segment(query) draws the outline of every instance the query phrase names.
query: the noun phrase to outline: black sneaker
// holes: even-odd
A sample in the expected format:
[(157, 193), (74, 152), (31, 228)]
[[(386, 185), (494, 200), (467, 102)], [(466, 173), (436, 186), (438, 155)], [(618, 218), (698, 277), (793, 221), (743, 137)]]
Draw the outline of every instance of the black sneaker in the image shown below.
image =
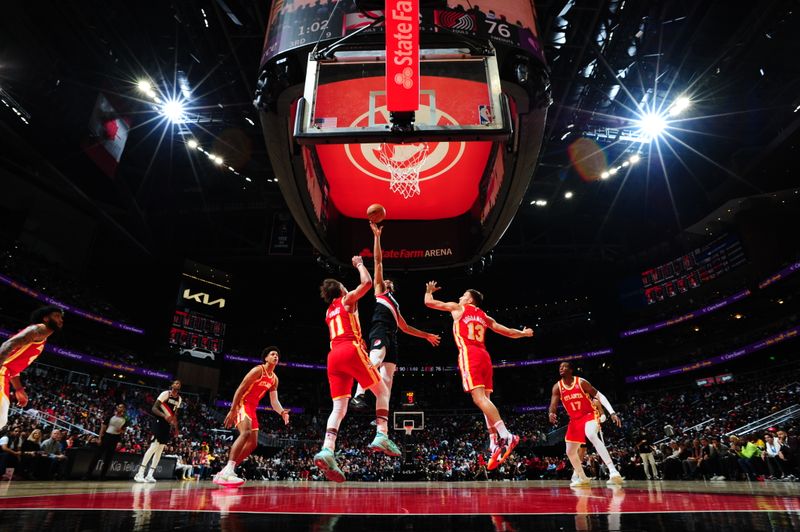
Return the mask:
[(358, 412), (367, 412), (370, 408), (369, 404), (366, 401), (363, 394), (361, 395), (357, 395), (351, 398), (349, 403), (349, 407)]

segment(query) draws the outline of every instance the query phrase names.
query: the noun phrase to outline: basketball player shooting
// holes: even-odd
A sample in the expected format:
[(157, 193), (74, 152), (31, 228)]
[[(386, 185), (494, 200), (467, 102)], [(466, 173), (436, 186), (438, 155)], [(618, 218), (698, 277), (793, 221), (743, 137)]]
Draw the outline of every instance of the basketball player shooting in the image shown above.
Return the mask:
[(62, 329), (64, 313), (59, 307), (51, 306), (45, 306), (36, 310), (31, 314), (29, 326), (16, 333), (0, 345), (0, 431), (4, 428), (8, 421), (8, 414), (10, 406), (10, 385), (14, 386), (16, 400), (20, 407), (24, 408), (29, 401), (19, 375), (36, 360), (42, 352), (47, 340), (53, 333)]
[[(157, 398), (151, 408), (151, 413), (155, 416), (152, 424), (153, 434), (151, 444), (146, 452), (134, 478), (136, 483), (156, 483), (154, 475), (162, 454), (164, 447), (171, 441), (173, 432), (177, 434), (178, 426), (176, 413), (182, 407), (182, 399), (180, 395), (181, 384), (180, 380), (174, 380), (169, 390), (163, 391)], [(149, 472), (145, 477), (148, 462), (150, 463)]]
[(558, 422), (557, 411), (559, 398), (570, 418), (565, 437), (567, 455), (577, 475), (569, 485), (573, 487), (589, 486), (589, 481), (584, 472), (579, 454), (579, 448), (588, 438), (607, 467), (610, 475), (608, 484), (623, 484), (623, 478), (617, 470), (603, 441), (599, 435), (600, 431), (601, 415), (593, 402), (597, 399), (610, 415), (612, 420), (620, 428), (621, 421), (606, 397), (585, 380), (574, 375), (574, 368), (571, 362), (562, 362), (559, 367), (560, 380), (553, 386), (549, 411), (549, 421), (554, 424)]
[(314, 464), (321, 469), (329, 480), (342, 483), (345, 478), (335, 459), (334, 451), (339, 428), (346, 413), (354, 379), (366, 389), (372, 391), (376, 398), (376, 418), (377, 432), (369, 447), (371, 451), (380, 452), (388, 456), (400, 456), (400, 449), (388, 438), (389, 391), (379, 372), (371, 364), (362, 339), (358, 311), (358, 300), (364, 296), (373, 285), (371, 277), (360, 256), (353, 256), (352, 263), (359, 273), (360, 283), (356, 290), (348, 291), (340, 281), (333, 279), (325, 279), (320, 288), (320, 296), (329, 305), (325, 319), (330, 333), (331, 347), (327, 360), (327, 371), (333, 407), (327, 422), (323, 447), (314, 457)]
[(470, 394), (474, 403), (484, 414), (490, 437), (490, 446), (491, 456), (487, 466), (487, 470), (493, 470), (505, 461), (519, 442), (519, 436), (511, 434), (507, 429), (496, 407), (490, 399), (493, 388), (493, 370), (490, 356), (485, 346), (485, 333), (487, 328), (497, 333), (510, 338), (533, 337), (533, 330), (527, 327), (520, 330), (512, 329), (500, 324), (479, 308), (483, 301), (483, 295), (477, 290), (469, 289), (460, 297), (458, 302), (444, 302), (434, 299), (433, 293), (441, 289), (435, 281), (426, 282), (425, 305), (430, 308), (451, 313), (454, 322), (453, 329), (455, 341), (459, 351), (458, 361), (464, 391)]
[(229, 460), (226, 466), (214, 476), (213, 482), (224, 487), (237, 487), (246, 482), (235, 475), (235, 467), (248, 457), (257, 446), (259, 428), (257, 414), (257, 408), (262, 397), (268, 392), (271, 406), (274, 411), (280, 415), (285, 425), (289, 425), (289, 411), (283, 408), (278, 397), (278, 378), (274, 371), (279, 361), (280, 353), (278, 347), (270, 346), (261, 351), (264, 363), (252, 368), (243, 379), (236, 391), (232, 403), (231, 408), (224, 421), (225, 428), (237, 427), (239, 435), (231, 447)]
[[(376, 225), (376, 223), (370, 222), (370, 227), (374, 236), (374, 269), (373, 286), (376, 303), (369, 335), (369, 358), (373, 366), (377, 368), (391, 395), (394, 376), (398, 362), (398, 348), (397, 333), (398, 329), (409, 335), (425, 339), (434, 346), (438, 346), (440, 342), (439, 335), (425, 332), (409, 325), (400, 312), (399, 304), (394, 295), (394, 284), (392, 280), (384, 279), (383, 274), (381, 236), (383, 228)], [(355, 395), (350, 402), (350, 406), (355, 410), (365, 410), (369, 407), (363, 397), (365, 393), (364, 389), (359, 383)]]

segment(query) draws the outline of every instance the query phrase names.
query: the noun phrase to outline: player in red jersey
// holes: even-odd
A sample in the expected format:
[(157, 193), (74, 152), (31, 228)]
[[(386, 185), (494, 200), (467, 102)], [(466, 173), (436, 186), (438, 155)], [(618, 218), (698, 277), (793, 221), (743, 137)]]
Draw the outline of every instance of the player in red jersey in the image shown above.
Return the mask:
[(559, 367), (560, 380), (553, 386), (549, 411), (549, 419), (552, 424), (557, 424), (557, 406), (560, 399), (570, 418), (565, 437), (567, 455), (577, 475), (569, 485), (581, 487), (589, 485), (589, 481), (584, 472), (579, 455), (579, 448), (588, 439), (594, 446), (610, 473), (609, 484), (622, 484), (623, 479), (613, 463), (606, 447), (599, 435), (601, 414), (595, 406), (594, 400), (598, 400), (610, 415), (612, 420), (620, 428), (621, 421), (606, 397), (585, 380), (574, 376), (574, 368), (571, 362), (562, 362)]
[(450, 312), (454, 320), (453, 331), (456, 344), (459, 350), (458, 362), (464, 391), (471, 394), (472, 400), (484, 414), (490, 437), (490, 447), (491, 455), (486, 468), (492, 471), (505, 461), (519, 442), (519, 437), (510, 433), (507, 429), (496, 407), (490, 399), (493, 388), (493, 371), (491, 359), (484, 342), (486, 329), (490, 329), (495, 332), (510, 338), (533, 337), (533, 330), (526, 327), (521, 330), (512, 329), (500, 324), (479, 308), (483, 301), (483, 295), (477, 290), (467, 289), (457, 302), (444, 302), (434, 299), (433, 293), (441, 289), (435, 281), (426, 282), (425, 305), (433, 309)]
[(340, 281), (333, 279), (325, 279), (320, 288), (320, 296), (329, 305), (326, 315), (326, 323), (330, 332), (331, 348), (327, 360), (327, 373), (333, 405), (332, 411), (328, 419), (323, 447), (314, 457), (315, 465), (321, 469), (329, 480), (342, 483), (345, 478), (335, 459), (334, 450), (339, 427), (346, 413), (354, 379), (366, 389), (372, 391), (376, 398), (376, 436), (369, 446), (370, 450), (392, 456), (400, 456), (400, 450), (388, 437), (389, 390), (378, 371), (371, 363), (362, 339), (358, 313), (358, 300), (368, 292), (372, 285), (372, 279), (360, 256), (356, 256), (352, 258), (352, 265), (359, 271), (360, 284), (354, 291), (348, 291)]
[(0, 430), (7, 424), (10, 405), (10, 384), (14, 387), (16, 399), (20, 407), (25, 407), (28, 402), (28, 398), (20, 378), (21, 372), (34, 362), (43, 351), (46, 341), (52, 333), (62, 329), (64, 314), (61, 308), (54, 306), (46, 306), (38, 309), (33, 312), (30, 319), (30, 325), (5, 341), (0, 347)]
[(258, 442), (258, 429), (257, 408), (262, 397), (268, 392), (272, 409), (282, 417), (284, 424), (289, 425), (289, 411), (283, 408), (278, 397), (278, 378), (274, 371), (279, 361), (280, 355), (279, 349), (273, 345), (262, 350), (264, 363), (251, 369), (244, 378), (237, 389), (231, 404), (231, 408), (224, 421), (225, 428), (236, 427), (239, 432), (239, 436), (231, 447), (229, 460), (226, 466), (214, 477), (213, 482), (226, 487), (232, 487), (242, 485), (245, 481), (235, 475), (235, 467), (248, 457), (257, 446)]

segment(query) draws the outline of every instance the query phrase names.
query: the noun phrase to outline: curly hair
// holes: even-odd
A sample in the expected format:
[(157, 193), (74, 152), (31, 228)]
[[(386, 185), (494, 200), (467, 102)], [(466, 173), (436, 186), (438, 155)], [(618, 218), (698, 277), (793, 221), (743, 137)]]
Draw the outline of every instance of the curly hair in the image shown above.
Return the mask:
[(320, 296), (326, 303), (330, 304), (335, 299), (343, 295), (342, 292), (342, 284), (337, 280), (329, 278), (324, 280), (320, 286)]

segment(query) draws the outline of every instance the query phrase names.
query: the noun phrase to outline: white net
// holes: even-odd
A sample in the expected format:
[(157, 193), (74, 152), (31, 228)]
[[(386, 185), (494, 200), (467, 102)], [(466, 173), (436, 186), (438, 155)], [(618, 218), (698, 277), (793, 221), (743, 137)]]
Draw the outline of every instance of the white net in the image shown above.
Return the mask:
[(406, 199), (421, 193), (419, 182), (420, 171), (427, 159), (429, 152), (429, 146), (427, 142), (411, 144), (400, 144), (382, 143), (378, 152), (378, 157), (381, 163), (385, 165), (390, 174), (390, 190), (401, 195)]

